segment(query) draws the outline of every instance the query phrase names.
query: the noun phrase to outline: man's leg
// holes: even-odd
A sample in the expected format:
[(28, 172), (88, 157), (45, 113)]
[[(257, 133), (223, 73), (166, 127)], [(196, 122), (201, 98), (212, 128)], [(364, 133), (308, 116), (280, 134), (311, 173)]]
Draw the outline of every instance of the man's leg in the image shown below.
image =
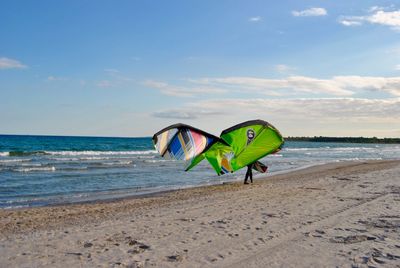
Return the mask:
[(245, 176), (244, 184), (248, 184), (247, 179), (248, 181), (249, 173), (249, 169), (248, 169)]

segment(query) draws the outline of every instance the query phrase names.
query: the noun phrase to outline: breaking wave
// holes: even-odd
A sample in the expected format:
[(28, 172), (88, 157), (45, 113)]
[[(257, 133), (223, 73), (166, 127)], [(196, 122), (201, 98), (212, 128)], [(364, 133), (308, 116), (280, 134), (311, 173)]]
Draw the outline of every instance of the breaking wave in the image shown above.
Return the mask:
[(112, 166), (125, 165), (130, 165), (134, 162), (132, 161), (116, 161), (114, 162), (104, 162), (100, 164), (103, 165)]
[(114, 155), (146, 155), (155, 154), (158, 152), (155, 150), (146, 150), (144, 151), (16, 151), (4, 152), (0, 152), (0, 156), (21, 157), (39, 155), (45, 155), (66, 156), (91, 156)]
[(147, 150), (145, 151), (46, 151), (46, 153), (50, 155), (67, 156), (92, 156), (111, 155), (142, 155), (155, 154), (158, 152), (154, 150)]
[(19, 157), (29, 156), (38, 155), (47, 155), (48, 153), (44, 151), (12, 151), (8, 152), (2, 152), (0, 155), (2, 156)]
[(77, 161), (84, 161), (101, 160), (108, 160), (112, 158), (108, 157), (104, 157), (94, 156), (92, 157), (57, 157), (53, 158), (53, 160), (58, 161), (66, 162)]
[(32, 160), (30, 159), (2, 159), (0, 160), (0, 164), (3, 163), (15, 163), (24, 162), (28, 162)]
[(56, 169), (53, 165), (52, 167), (37, 167), (21, 168), (15, 169), (15, 171), (22, 172), (35, 172), (52, 171), (56, 171)]

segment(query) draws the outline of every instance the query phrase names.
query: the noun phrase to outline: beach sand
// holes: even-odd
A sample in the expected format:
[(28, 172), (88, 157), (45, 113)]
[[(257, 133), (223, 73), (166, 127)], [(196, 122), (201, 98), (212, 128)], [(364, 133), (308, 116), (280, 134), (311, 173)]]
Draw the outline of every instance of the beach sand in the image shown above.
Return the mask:
[(234, 183), (174, 191), (142, 198), (130, 198), (108, 202), (12, 210), (0, 210), (0, 267), (247, 267), (400, 267), (400, 161), (369, 161), (365, 162), (345, 162), (317, 166), (294, 172), (257, 179), (253, 185)]

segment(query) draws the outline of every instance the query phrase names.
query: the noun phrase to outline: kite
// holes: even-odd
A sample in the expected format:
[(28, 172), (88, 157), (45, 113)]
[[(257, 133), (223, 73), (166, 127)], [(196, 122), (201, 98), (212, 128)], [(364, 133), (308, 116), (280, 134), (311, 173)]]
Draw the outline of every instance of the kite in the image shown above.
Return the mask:
[(278, 152), (281, 149), (284, 142), (283, 137), (277, 129), (267, 122), (262, 120), (251, 120), (239, 124), (225, 130), (217, 137), (201, 130), (185, 124), (175, 124), (167, 127), (154, 134), (152, 139), (156, 149), (162, 157), (167, 159), (182, 160), (186, 162), (185, 172), (189, 170), (206, 158), (218, 175), (234, 172), (250, 164), (254, 164), (253, 168), (262, 173), (266, 172), (267, 167), (258, 160), (270, 154)]

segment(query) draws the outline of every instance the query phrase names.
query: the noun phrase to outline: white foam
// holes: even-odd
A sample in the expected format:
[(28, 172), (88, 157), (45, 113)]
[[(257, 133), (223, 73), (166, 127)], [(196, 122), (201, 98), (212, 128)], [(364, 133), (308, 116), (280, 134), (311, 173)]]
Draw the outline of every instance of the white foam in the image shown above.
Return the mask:
[(109, 157), (83, 157), (79, 158), (79, 160), (107, 160), (111, 158)]
[(355, 157), (351, 158), (344, 158), (338, 159), (338, 162), (347, 161), (356, 161), (373, 160), (383, 160), (383, 158), (379, 157), (363, 157), (361, 158)]
[(0, 152), (0, 156), (9, 156), (9, 152)]
[(376, 150), (376, 148), (366, 147), (338, 147), (336, 148), (332, 148), (332, 150), (339, 151), (349, 151), (366, 150)]
[(21, 166), (32, 167), (39, 167), (43, 165), (39, 163), (38, 163), (22, 163)]
[(111, 158), (109, 157), (102, 157), (95, 156), (91, 157), (67, 157), (51, 158), (57, 161), (61, 161), (70, 162), (75, 161), (92, 160), (107, 160)]
[(67, 157), (63, 158), (59, 158), (55, 157), (57, 158), (52, 158), (52, 160), (59, 161), (63, 161), (67, 162), (72, 161), (79, 161), (82, 159), (78, 158), (69, 158)]
[[(153, 159), (157, 156), (153, 155), (150, 155), (144, 156), (142, 155), (136, 158), (141, 159)], [(122, 158), (121, 156), (120, 158)]]
[(78, 171), (82, 170), (80, 171), (86, 170), (89, 168), (87, 167), (68, 167), (64, 168), (57, 168), (57, 170), (68, 171)]
[(53, 166), (51, 167), (35, 167), (23, 168), (15, 169), (15, 171), (22, 172), (32, 172), (49, 171), (54, 171), (57, 169)]
[(4, 209), (8, 209), (6, 210), (11, 209), (15, 209), (29, 207), (29, 205), (19, 205), (15, 206), (9, 206), (2, 208)]
[(268, 157), (283, 157), (283, 155), (281, 154), (272, 154), (268, 155)]
[(112, 155), (142, 155), (155, 154), (158, 152), (155, 150), (148, 150), (144, 151), (46, 151), (44, 152), (51, 155), (66, 156), (80, 156), (82, 155), (87, 156), (91, 156)]
[(0, 163), (10, 163), (23, 162), (27, 162), (32, 160), (30, 159), (2, 159), (1, 161), (0, 159)]
[(119, 161), (115, 162), (105, 162), (100, 164), (104, 165), (108, 165), (112, 166), (117, 165), (129, 165), (133, 163), (133, 161)]
[(133, 161), (119, 161), (118, 163), (122, 165), (129, 165), (133, 163)]
[(168, 162), (175, 162), (175, 160), (165, 159), (159, 159), (155, 160), (144, 160), (145, 163), (153, 163)]
[(319, 150), (322, 148), (284, 148), (283, 151), (304, 151), (315, 150)]

